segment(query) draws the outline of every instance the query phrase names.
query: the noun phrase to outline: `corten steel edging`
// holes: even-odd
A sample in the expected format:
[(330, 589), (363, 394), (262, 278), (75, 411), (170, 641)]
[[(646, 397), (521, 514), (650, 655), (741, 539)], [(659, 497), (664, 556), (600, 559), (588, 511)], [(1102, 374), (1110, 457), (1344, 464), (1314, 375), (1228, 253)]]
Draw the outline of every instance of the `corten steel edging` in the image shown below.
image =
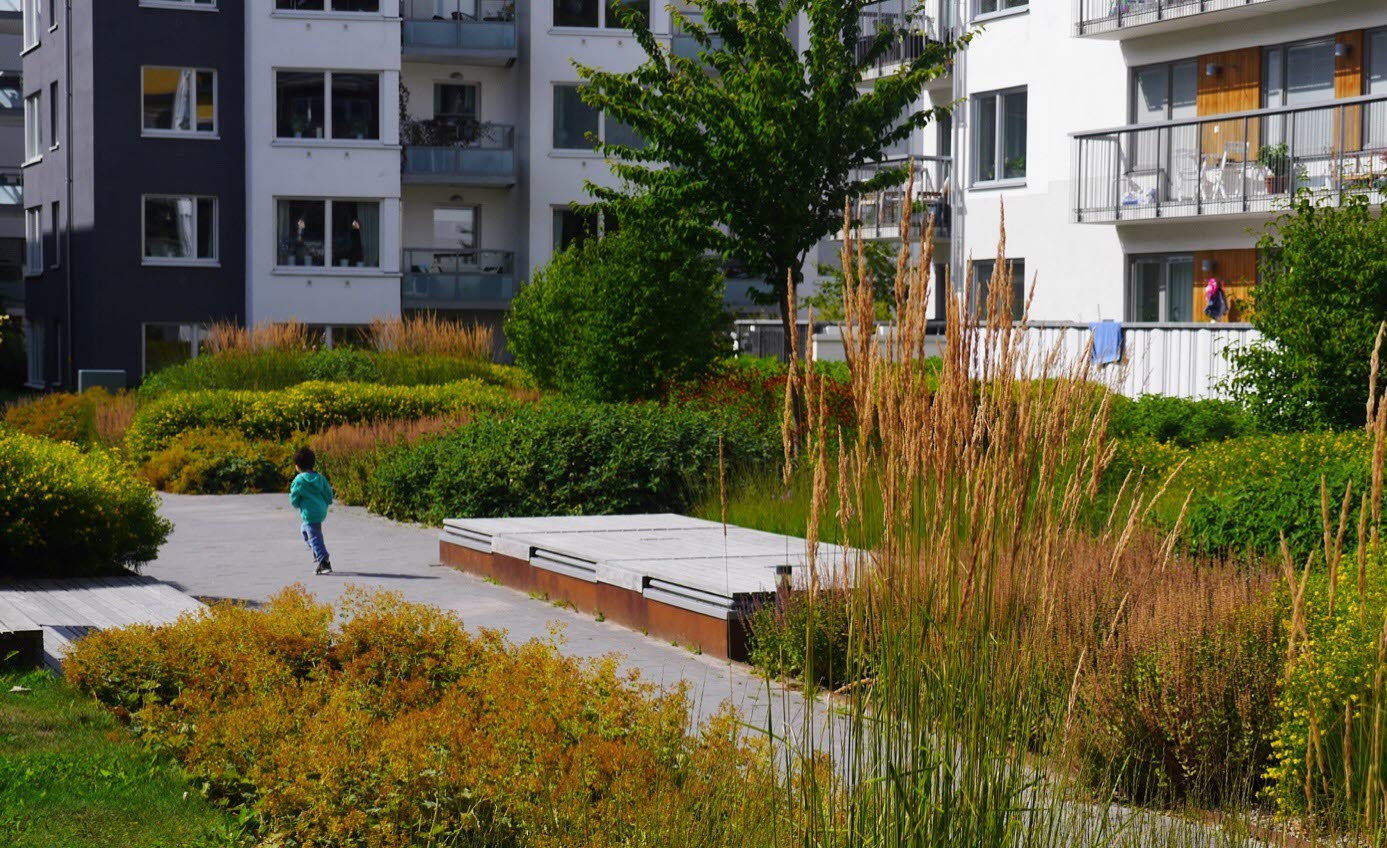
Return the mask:
[(563, 574), (529, 565), (535, 590), (541, 592), (551, 601), (570, 603), (577, 610), (587, 613), (593, 613), (597, 611), (596, 583), (586, 581)]
[(631, 629), (642, 630), (648, 629), (648, 616), (646, 600), (642, 594), (615, 585), (599, 582), (596, 586), (596, 612), (601, 613), (606, 619)]
[(533, 567), (526, 561), (500, 554), (488, 554), (463, 546), (440, 541), (440, 563), (485, 578), (493, 579), (507, 586), (528, 592), (537, 590)]
[(648, 634), (655, 637), (679, 642), (687, 646), (695, 647), (707, 654), (722, 659), (746, 661), (746, 629), (744, 620), (735, 613), (727, 619), (711, 617), (670, 605), (657, 600), (645, 599)]

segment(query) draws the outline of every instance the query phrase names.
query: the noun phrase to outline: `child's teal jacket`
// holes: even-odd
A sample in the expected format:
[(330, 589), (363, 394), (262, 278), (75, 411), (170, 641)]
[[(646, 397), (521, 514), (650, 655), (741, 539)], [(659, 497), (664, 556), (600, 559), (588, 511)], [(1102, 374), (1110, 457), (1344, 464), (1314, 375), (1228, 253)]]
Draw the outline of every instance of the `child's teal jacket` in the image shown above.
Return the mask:
[(323, 522), (326, 517), (328, 509), (334, 498), (333, 490), (325, 477), (313, 471), (306, 471), (298, 474), (291, 483), (290, 505), (300, 510), (303, 524), (315, 524)]

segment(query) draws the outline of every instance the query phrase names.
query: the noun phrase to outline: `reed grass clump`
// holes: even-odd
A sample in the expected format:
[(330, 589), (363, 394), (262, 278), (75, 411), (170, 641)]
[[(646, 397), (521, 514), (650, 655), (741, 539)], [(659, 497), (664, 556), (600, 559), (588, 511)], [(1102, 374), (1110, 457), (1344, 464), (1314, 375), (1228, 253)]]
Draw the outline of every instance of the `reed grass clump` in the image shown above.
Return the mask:
[(416, 419), (376, 421), (335, 426), (311, 437), (307, 442), (317, 455), (318, 469), (331, 480), (338, 499), (345, 504), (366, 506), (370, 503), (377, 468), (387, 452), (396, 447), (413, 445), (427, 437), (448, 433), (471, 421), (469, 415), (456, 413)]
[(401, 354), (445, 356), (484, 362), (490, 361), (495, 352), (495, 333), (491, 328), (478, 324), (470, 325), (444, 319), (433, 313), (425, 313), (390, 319), (373, 319), (370, 329), (370, 341), (377, 351)]

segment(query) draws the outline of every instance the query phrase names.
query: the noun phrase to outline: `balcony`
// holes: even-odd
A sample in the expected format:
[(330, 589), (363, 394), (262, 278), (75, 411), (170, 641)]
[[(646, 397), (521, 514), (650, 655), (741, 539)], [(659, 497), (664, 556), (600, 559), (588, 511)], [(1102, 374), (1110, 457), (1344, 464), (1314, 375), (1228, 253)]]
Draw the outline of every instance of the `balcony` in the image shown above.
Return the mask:
[[(914, 183), (909, 202), (912, 238), (917, 237), (932, 217), (934, 227), (933, 236), (936, 241), (950, 239), (951, 211), (948, 196), (951, 161), (949, 157), (913, 156), (906, 159), (890, 159), (862, 170), (854, 176), (860, 180), (870, 179), (882, 169), (903, 166), (914, 160)], [(852, 214), (862, 239), (899, 239), (902, 216), (907, 206), (907, 179), (883, 188), (854, 200)]]
[(1114, 39), (1142, 36), (1221, 23), (1252, 15), (1321, 4), (1330, 0), (1076, 0), (1075, 35)]
[(17, 34), (22, 33), (22, 0), (0, 0), (0, 33)]
[(1335, 202), (1345, 194), (1364, 194), (1376, 205), (1387, 191), (1387, 96), (1376, 95), (1335, 101), (1317, 106), (1265, 109), (1198, 119), (1129, 126), (1076, 135), (1075, 220), (1086, 223), (1114, 223), (1209, 216), (1263, 216), (1287, 209), (1293, 195), (1303, 190), (1323, 201)]
[(512, 65), (518, 58), (515, 0), (401, 0), (403, 56), (409, 60), (506, 67)]
[(441, 184), (480, 187), (508, 187), (516, 185), (517, 175), (513, 127), (461, 119), (432, 118), (421, 120), (408, 120), (401, 126), (401, 139), (403, 147), (402, 182), (416, 184)]
[(402, 287), (402, 308), (430, 310), (505, 310), (517, 292), (513, 252), (454, 248), (409, 248), (404, 251)]
[(23, 179), (22, 172), (18, 169), (0, 169), (0, 212), (11, 213), (18, 213), (23, 208)]
[[(929, 44), (951, 42), (956, 36), (955, 2), (943, 0), (930, 5), (936, 14), (922, 14), (916, 11), (916, 4), (905, 0), (880, 0), (864, 7), (859, 16), (860, 37), (856, 48), (859, 62), (865, 59), (878, 32), (885, 30), (893, 31), (895, 37), (890, 47), (867, 73), (868, 77), (884, 76), (894, 72), (899, 66), (912, 62), (924, 54)], [(930, 88), (949, 83), (950, 75), (946, 74), (927, 84)]]

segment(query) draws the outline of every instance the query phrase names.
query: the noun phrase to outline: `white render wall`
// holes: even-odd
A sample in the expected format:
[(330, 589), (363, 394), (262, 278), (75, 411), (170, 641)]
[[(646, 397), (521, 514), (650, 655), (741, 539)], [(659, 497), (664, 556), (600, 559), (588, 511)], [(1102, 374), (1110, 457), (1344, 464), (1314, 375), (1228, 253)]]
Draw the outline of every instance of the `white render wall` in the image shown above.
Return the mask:
[[(383, 11), (381, 15), (276, 12), (270, 2), (247, 2), (247, 322), (252, 324), (293, 319), (312, 324), (361, 324), (400, 313), (401, 227), (399, 121), (396, 97), (401, 63), (400, 20)], [(377, 141), (313, 140), (276, 140), (275, 73), (279, 69), (372, 71), (381, 73), (381, 139)], [(276, 269), (276, 199), (280, 197), (368, 199), (381, 201), (380, 269), (308, 268)]]

